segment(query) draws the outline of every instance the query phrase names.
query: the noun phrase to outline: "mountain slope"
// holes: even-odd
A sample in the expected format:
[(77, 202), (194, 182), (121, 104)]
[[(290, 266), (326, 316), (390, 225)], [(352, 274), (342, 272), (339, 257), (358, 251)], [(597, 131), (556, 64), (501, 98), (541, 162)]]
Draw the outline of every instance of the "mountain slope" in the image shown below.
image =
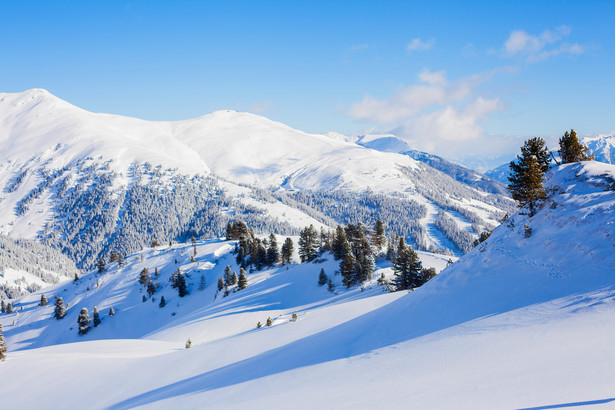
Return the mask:
[(587, 137), (583, 138), (581, 142), (588, 147), (590, 152), (595, 154), (595, 160), (598, 161), (613, 164), (615, 163), (615, 135), (599, 135), (595, 137)]
[[(35, 306), (38, 295), (25, 296), (17, 304), (25, 307), (14, 328), (9, 325), (14, 316), (1, 316), (9, 346), (25, 349), (9, 351), (9, 357), (0, 369), (0, 375), (17, 374), (21, 377), (4, 377), (0, 392), (10, 408), (29, 408), (51, 402), (62, 407), (129, 408), (144, 406), (155, 408), (208, 406), (238, 408), (267, 408), (284, 403), (293, 408), (333, 407), (338, 408), (434, 408), (510, 408), (567, 407), (611, 403), (612, 373), (615, 297), (613, 250), (615, 246), (615, 167), (595, 162), (563, 165), (551, 171), (547, 183), (551, 196), (533, 218), (517, 213), (494, 231), (490, 238), (424, 286), (412, 292), (384, 293), (374, 284), (333, 295), (314, 284), (321, 266), (329, 273), (334, 266), (331, 261), (251, 274), (249, 288), (213, 301), (214, 280), (228, 261), (228, 244), (215, 242), (197, 244), (200, 268), (206, 272), (209, 289), (194, 292), (183, 300), (171, 295), (167, 307), (160, 309), (150, 301), (140, 302), (140, 285), (127, 283), (119, 294), (113, 285), (130, 276), (133, 283), (143, 263), (131, 256), (130, 275), (120, 276), (114, 268), (100, 277), (101, 288), (83, 289), (96, 279), (93, 275), (63, 292), (59, 286), (54, 291), (81, 299), (63, 322), (47, 318), (51, 313)], [(108, 305), (126, 303), (113, 318), (104, 316), (102, 325), (80, 338), (73, 327), (79, 307), (89, 306), (103, 294)], [(198, 283), (197, 266), (186, 266), (191, 246), (145, 250), (145, 264), (166, 261), (164, 276), (177, 265), (193, 273), (192, 282)], [(36, 383), (41, 374), (53, 369), (57, 382)], [(25, 396), (10, 394), (25, 383), (36, 393)], [(127, 338), (131, 332), (139, 339), (97, 341), (114, 334)], [(272, 316), (274, 326), (256, 329), (254, 324)], [(34, 350), (33, 335), (50, 336)], [(96, 380), (105, 380), (107, 388), (102, 396)], [(194, 341), (191, 349), (182, 348), (187, 337)], [(298, 314), (297, 322), (290, 321), (292, 311)], [(533, 229), (527, 237), (525, 225)]]

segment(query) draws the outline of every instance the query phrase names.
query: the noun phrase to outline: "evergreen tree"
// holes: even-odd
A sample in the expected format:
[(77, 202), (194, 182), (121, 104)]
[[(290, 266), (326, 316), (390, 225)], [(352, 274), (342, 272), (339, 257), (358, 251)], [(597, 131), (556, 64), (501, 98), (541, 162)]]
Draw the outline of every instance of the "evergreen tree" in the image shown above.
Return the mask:
[(6, 357), (7, 348), (4, 336), (3, 335), (3, 327), (1, 323), (0, 326), (0, 361), (5, 361)]
[(527, 158), (535, 156), (540, 168), (543, 173), (545, 173), (549, 170), (551, 161), (551, 156), (550, 152), (547, 147), (544, 139), (539, 137), (535, 137), (525, 141), (524, 144), (521, 148), (522, 157)]
[(272, 326), (273, 322), (271, 318), (269, 316), (266, 322), (266, 326)]
[(187, 295), (187, 288), (185, 279), (183, 274), (180, 273), (178, 276), (177, 285), (178, 293), (179, 297), (183, 297)]
[(240, 273), (238, 281), (238, 288), (241, 290), (247, 288), (248, 284), (247, 276), (245, 270), (242, 268), (240, 268)]
[(224, 275), (224, 285), (227, 286), (231, 286), (232, 284), (232, 271), (229, 265), (228, 264), (225, 268)]
[(344, 256), (344, 245), (347, 241), (346, 233), (344, 229), (341, 225), (337, 225), (332, 244), (331, 246), (333, 255), (335, 260), (341, 260)]
[(319, 274), (318, 283), (318, 285), (323, 286), (327, 283), (328, 279), (327, 275), (325, 273), (324, 269), (321, 268), (321, 270)]
[(573, 128), (569, 134), (567, 130), (562, 138), (559, 139), (559, 144), (560, 148), (559, 153), (561, 158), (562, 164), (592, 160), (594, 159), (594, 155), (588, 155), (587, 153), (589, 149), (583, 144), (579, 142), (577, 135)]
[(236, 285), (238, 283), (238, 279), (237, 275), (235, 271), (233, 271), (232, 274), (231, 278), (231, 282), (230, 285)]
[(75, 283), (77, 283), (79, 279), (79, 277), (77, 273), (75, 273), (73, 281)]
[(124, 256), (120, 253), (119, 255), (118, 253), (118, 261), (117, 259), (118, 267), (122, 268), (125, 264), (125, 260)]
[(281, 257), (281, 259), (282, 265), (289, 264), (290, 264), (294, 250), (294, 246), (293, 242), (291, 238), (286, 238), (282, 246)]
[(334, 293), (335, 291), (335, 286), (333, 281), (332, 278), (329, 278), (328, 285), (328, 291), (331, 291), (329, 292)]
[(218, 281), (217, 286), (218, 291), (221, 291), (225, 286), (224, 279), (223, 281), (222, 277), (219, 277)]
[(109, 312), (109, 316), (113, 316), (115, 315), (115, 311), (114, 311), (113, 307), (110, 307)]
[(358, 273), (358, 279), (361, 283), (366, 281), (371, 280), (375, 267), (375, 262), (374, 257), (370, 254), (368, 254), (363, 256), (361, 264), (359, 265), (360, 269)]
[(43, 294), (41, 295), (40, 306), (46, 306), (48, 303), (48, 301), (45, 295), (46, 294)]
[(187, 349), (191, 348), (192, 344), (191, 339), (188, 339), (185, 344), (185, 348)]
[(11, 303), (9, 302), (7, 305), (6, 309), (6, 313), (11, 314), (9, 313), (13, 313), (13, 307)]
[(303, 229), (300, 233), (300, 237), (298, 242), (299, 250), (299, 255), (301, 259), (301, 262), (310, 262), (315, 259), (318, 254), (318, 233), (313, 225), (311, 225)]
[(280, 254), (277, 243), (276, 236), (272, 233), (269, 237), (269, 247), (267, 250), (267, 258), (266, 256), (268, 266), (274, 266), (280, 259)]
[(201, 273), (201, 275), (199, 285), (199, 290), (202, 291), (206, 288), (206, 282), (205, 277), (203, 273)]
[(150, 281), (150, 277), (148, 268), (144, 267), (141, 272), (139, 278), (139, 282), (141, 285), (145, 285)]
[(156, 279), (159, 275), (159, 270), (156, 266), (155, 268), (155, 272), (154, 272)]
[(98, 273), (101, 274), (105, 272), (106, 270), (105, 263), (103, 259), (101, 258), (99, 258), (98, 263)]
[(544, 178), (544, 174), (541, 170), (535, 155), (527, 158), (522, 157), (518, 157), (518, 163), (510, 162), (511, 172), (508, 178), (509, 182), (508, 188), (513, 199), (517, 201), (521, 207), (528, 207), (530, 217), (534, 215), (536, 210), (537, 204), (545, 198), (546, 193), (543, 187)]
[(355, 270), (356, 259), (351, 249), (350, 245), (347, 241), (344, 245), (344, 256), (340, 263), (339, 268), (341, 274), (343, 278), (342, 281), (343, 285), (349, 288), (356, 283)]
[(142, 297), (142, 302), (146, 302), (147, 300), (146, 296), (144, 294)]
[(150, 279), (147, 284), (147, 288), (146, 291), (147, 293), (150, 297), (155, 294), (156, 290), (156, 288), (154, 284)]
[(421, 280), (422, 264), (419, 259), (417, 254), (412, 247), (406, 245), (404, 238), (401, 238), (399, 243), (397, 255), (393, 263), (393, 270), (395, 274), (395, 279), (394, 281), (396, 290), (412, 289), (421, 285)]
[(98, 310), (97, 311), (97, 307), (94, 307), (93, 314), (93, 321), (94, 327), (97, 327), (101, 322)]
[(159, 302), (159, 307), (161, 308), (165, 307), (166, 303), (164, 296), (161, 296), (160, 303)]
[(61, 297), (56, 296), (54, 311), (54, 317), (57, 319), (63, 319), (66, 314), (65, 306), (64, 305), (63, 298)]
[(374, 232), (372, 238), (372, 242), (375, 248), (376, 248), (376, 252), (380, 252), (386, 244), (386, 236), (384, 223), (380, 220), (377, 220), (375, 225)]
[(3, 300), (1, 301), (0, 302), (0, 309), (2, 313), (6, 313), (6, 306), (4, 300)]
[(83, 335), (87, 333), (90, 329), (90, 324), (89, 326), (90, 321), (88, 311), (86, 307), (82, 308), (79, 314), (77, 322), (78, 322), (79, 328), (78, 333), (79, 335)]

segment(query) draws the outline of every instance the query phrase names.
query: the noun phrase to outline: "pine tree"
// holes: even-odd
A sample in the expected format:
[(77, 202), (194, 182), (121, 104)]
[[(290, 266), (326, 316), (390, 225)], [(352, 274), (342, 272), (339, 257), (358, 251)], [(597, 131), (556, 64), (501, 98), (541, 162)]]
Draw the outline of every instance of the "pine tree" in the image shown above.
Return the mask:
[(13, 313), (13, 307), (11, 303), (9, 302), (7, 305), (6, 309), (6, 313), (11, 314), (9, 313)]
[(48, 301), (45, 295), (46, 294), (43, 294), (41, 295), (40, 306), (46, 306), (48, 303)]
[(523, 146), (521, 148), (522, 157), (527, 158), (535, 156), (540, 168), (543, 173), (545, 173), (549, 170), (551, 161), (551, 154), (547, 147), (544, 139), (539, 137), (535, 137), (525, 141)]
[(299, 255), (301, 259), (301, 262), (310, 262), (314, 260), (318, 254), (318, 233), (313, 225), (311, 225), (303, 229), (300, 233), (300, 237), (298, 242), (299, 250)]
[(114, 316), (115, 314), (115, 312), (112, 306), (111, 308), (110, 306), (109, 313), (108, 312), (109, 316)]
[(185, 279), (183, 274), (180, 273), (178, 277), (177, 284), (178, 293), (179, 297), (183, 297), (187, 295), (187, 288)]
[(0, 361), (5, 361), (6, 357), (7, 348), (4, 336), (3, 335), (3, 327), (1, 323), (0, 326)]
[(150, 297), (155, 294), (156, 290), (156, 288), (154, 284), (150, 279), (147, 284), (147, 288), (146, 291), (147, 293)]
[(529, 215), (533, 217), (538, 202), (544, 199), (546, 194), (543, 188), (544, 176), (543, 165), (540, 164), (536, 156), (530, 153), (531, 150), (528, 147), (529, 141), (526, 141), (524, 146), (521, 148), (522, 156), (517, 156), (517, 160), (510, 163), (510, 168), (511, 172), (508, 178), (509, 182), (508, 188), (514, 200), (518, 202), (521, 207), (529, 206)]
[(240, 273), (238, 281), (238, 288), (241, 290), (247, 288), (248, 284), (247, 276), (245, 270), (242, 268), (240, 268)]
[(118, 258), (117, 263), (120, 268), (124, 266), (125, 265), (125, 261), (124, 256), (120, 253), (119, 255), (118, 253)]
[(329, 278), (328, 287), (328, 292), (329, 290), (332, 294), (335, 290), (335, 286), (333, 281), (332, 278)]
[(93, 314), (93, 321), (94, 327), (97, 327), (101, 322), (98, 310), (97, 311), (97, 307), (94, 307)]
[(90, 329), (90, 324), (89, 326), (90, 321), (88, 311), (86, 307), (82, 308), (79, 314), (77, 322), (78, 322), (79, 328), (78, 333), (79, 335), (83, 335), (87, 333)]
[(380, 220), (377, 220), (375, 225), (374, 232), (372, 238), (372, 242), (375, 248), (376, 248), (376, 252), (380, 252), (386, 244), (386, 236), (384, 223)]
[(0, 310), (2, 313), (6, 313), (6, 306), (4, 300), (3, 300), (1, 301), (0, 302)]
[(185, 348), (187, 349), (191, 348), (192, 344), (191, 339), (188, 339), (185, 344)]
[(159, 307), (161, 308), (165, 307), (166, 303), (164, 296), (161, 296), (160, 303), (159, 302)]
[(79, 279), (79, 277), (77, 273), (75, 273), (73, 281), (75, 283), (77, 283)]
[(272, 326), (273, 322), (271, 318), (269, 316), (266, 322), (266, 326)]
[(231, 286), (232, 282), (232, 271), (229, 265), (228, 264), (225, 268), (224, 275), (224, 285), (227, 286)]
[(327, 275), (325, 273), (324, 269), (321, 268), (321, 270), (319, 274), (318, 283), (318, 285), (323, 286), (327, 283), (328, 279)]
[(279, 253), (276, 237), (272, 232), (269, 237), (269, 247), (267, 250), (267, 255), (266, 257), (268, 266), (273, 266), (279, 261), (280, 257), (280, 251)]
[(289, 264), (290, 264), (294, 250), (294, 246), (293, 242), (291, 238), (286, 238), (283, 244), (281, 252), (281, 259), (282, 265)]
[(154, 272), (156, 279), (159, 275), (159, 270), (156, 266), (155, 268), (155, 272)]
[(421, 285), (421, 280), (422, 264), (419, 259), (417, 254), (412, 247), (406, 245), (404, 238), (401, 238), (399, 243), (397, 255), (393, 263), (393, 270), (395, 273), (395, 279), (394, 281), (396, 290), (412, 289)]
[(356, 282), (355, 271), (356, 259), (352, 251), (350, 244), (346, 241), (343, 246), (344, 246), (344, 255), (340, 263), (339, 268), (341, 274), (343, 278), (342, 281), (343, 285), (349, 288)]
[(341, 225), (337, 225), (332, 244), (332, 252), (335, 260), (341, 260), (344, 256), (344, 244), (347, 240), (346, 233), (344, 229)]
[(64, 305), (63, 298), (61, 297), (56, 296), (55, 306), (54, 311), (54, 317), (57, 319), (63, 319), (66, 314), (65, 306)]
[(225, 286), (224, 279), (223, 281), (222, 277), (219, 277), (218, 281), (217, 286), (218, 291), (221, 291)]
[(201, 275), (199, 285), (199, 290), (202, 291), (206, 288), (206, 282), (205, 277), (203, 273), (201, 273)]
[(360, 265), (360, 270), (358, 273), (358, 279), (361, 283), (366, 281), (371, 280), (375, 267), (375, 262), (374, 258), (371, 254), (363, 255), (362, 261)]
[(570, 133), (565, 132), (564, 136), (559, 139), (559, 144), (560, 148), (559, 153), (563, 164), (576, 162), (593, 160), (596, 156), (586, 154), (590, 150), (585, 145), (579, 142), (577, 135), (573, 128)]
[(237, 275), (235, 271), (233, 271), (232, 274), (231, 278), (231, 282), (230, 285), (236, 285), (238, 283), (238, 279)]
[(98, 263), (98, 273), (101, 274), (105, 272), (106, 270), (105, 263), (103, 259), (101, 258), (99, 258)]
[(150, 277), (148, 268), (146, 267), (144, 267), (141, 272), (139, 278), (139, 282), (141, 285), (145, 285), (150, 281)]

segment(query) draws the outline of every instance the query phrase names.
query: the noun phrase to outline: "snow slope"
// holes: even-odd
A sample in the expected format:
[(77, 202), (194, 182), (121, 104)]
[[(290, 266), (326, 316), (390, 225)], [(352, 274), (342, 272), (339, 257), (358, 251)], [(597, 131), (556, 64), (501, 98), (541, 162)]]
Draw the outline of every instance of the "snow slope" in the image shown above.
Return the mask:
[[(114, 268), (100, 278), (102, 287), (84, 291), (95, 279), (83, 278), (80, 284), (56, 287), (54, 291), (80, 299), (62, 322), (47, 318), (50, 312), (34, 306), (38, 295), (25, 296), (16, 306), (25, 306), (14, 327), (9, 324), (16, 316), (1, 316), (10, 350), (8, 360), (0, 365), (0, 395), (10, 408), (28, 408), (52, 403), (57, 408), (188, 408), (192, 407), (233, 408), (488, 408), (548, 408), (613, 405), (612, 389), (615, 379), (612, 369), (615, 303), (615, 166), (591, 162), (561, 166), (549, 172), (549, 199), (535, 216), (516, 214), (494, 231), (490, 238), (424, 286), (412, 292), (383, 293), (376, 284), (332, 295), (314, 283), (320, 267), (331, 273), (332, 263), (295, 265), (291, 268), (251, 274), (249, 288), (212, 302), (212, 283), (228, 260), (226, 244), (214, 241), (198, 244), (199, 268), (206, 272), (209, 289), (193, 292), (181, 301), (169, 294), (169, 304), (162, 310), (149, 301), (140, 303), (139, 285), (133, 283), (141, 266), (140, 256), (130, 258), (130, 274), (119, 275)], [(77, 336), (74, 327), (78, 308), (92, 303), (118, 305), (118, 312), (84, 337)], [(185, 265), (190, 246), (143, 251), (147, 263), (177, 258), (183, 269), (196, 273), (197, 267)], [(254, 323), (273, 317), (273, 327), (256, 329)], [(53, 372), (54, 378), (41, 384), (40, 375)], [(29, 395), (13, 394), (25, 385), (29, 386)], [(192, 349), (182, 348), (187, 337), (194, 342)], [(299, 316), (296, 322), (288, 321), (293, 311)], [(133, 278), (120, 286), (120, 277)], [(525, 225), (533, 229), (527, 236)]]

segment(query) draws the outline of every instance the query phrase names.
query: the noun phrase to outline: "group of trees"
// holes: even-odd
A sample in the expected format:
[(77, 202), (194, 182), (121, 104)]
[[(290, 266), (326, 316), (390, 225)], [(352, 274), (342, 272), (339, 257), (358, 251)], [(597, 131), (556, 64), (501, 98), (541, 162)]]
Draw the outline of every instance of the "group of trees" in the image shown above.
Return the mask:
[(436, 272), (434, 268), (423, 268), (422, 264), (415, 250), (405, 242), (404, 238), (400, 238), (395, 254), (392, 261), (395, 276), (394, 285), (396, 290), (400, 290), (413, 289), (421, 286), (431, 279), (436, 276)]
[(9, 313), (7, 314), (13, 313), (13, 306), (10, 301), (6, 305), (4, 300), (1, 300), (0, 303), (0, 309), (1, 313)]
[(238, 240), (235, 251), (237, 264), (244, 268), (249, 268), (257, 270), (273, 267), (280, 261), (283, 265), (291, 262), (294, 246), (292, 240), (286, 237), (280, 252), (276, 237), (272, 232), (267, 239), (261, 239), (257, 237), (252, 229), (247, 226), (244, 222), (236, 221), (227, 225), (227, 240)]
[(534, 215), (540, 202), (547, 196), (543, 186), (545, 173), (549, 170), (552, 158), (557, 164), (563, 164), (595, 159), (593, 155), (587, 155), (588, 148), (579, 142), (576, 132), (572, 129), (569, 134), (568, 130), (559, 140), (559, 150), (560, 162), (557, 162), (547, 147), (544, 139), (537, 137), (526, 140), (521, 149), (521, 155), (517, 155), (517, 160), (510, 163), (510, 172), (508, 188), (513, 198), (522, 208), (527, 206), (530, 217)]
[(229, 289), (231, 287), (237, 285), (237, 290), (242, 290), (248, 287), (248, 281), (246, 272), (244, 268), (240, 266), (240, 273), (238, 278), (236, 272), (231, 269), (228, 264), (225, 269), (224, 275), (218, 279), (217, 288), (218, 292), (224, 289), (225, 291), (224, 296), (228, 295)]

